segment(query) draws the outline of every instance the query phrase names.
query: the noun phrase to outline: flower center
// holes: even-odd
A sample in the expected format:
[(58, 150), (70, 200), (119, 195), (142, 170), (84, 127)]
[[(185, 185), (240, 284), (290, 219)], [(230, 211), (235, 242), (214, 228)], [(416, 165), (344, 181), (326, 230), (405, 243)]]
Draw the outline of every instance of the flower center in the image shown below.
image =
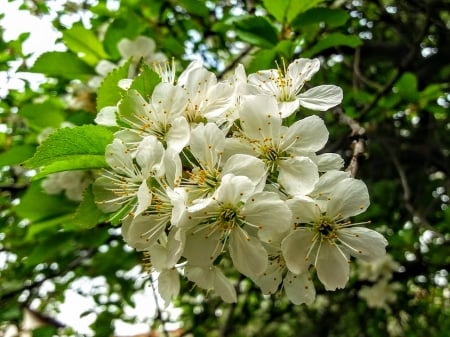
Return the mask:
[(275, 172), (278, 165), (278, 162), (280, 158), (280, 154), (271, 144), (267, 145), (268, 144), (263, 144), (262, 146), (261, 144), (259, 151), (261, 154), (261, 158), (268, 168), (270, 173), (271, 173)]
[(335, 223), (331, 221), (332, 220), (326, 218), (322, 218), (315, 226), (317, 230), (321, 235), (323, 238), (330, 239), (335, 239), (337, 236), (337, 231), (335, 227)]

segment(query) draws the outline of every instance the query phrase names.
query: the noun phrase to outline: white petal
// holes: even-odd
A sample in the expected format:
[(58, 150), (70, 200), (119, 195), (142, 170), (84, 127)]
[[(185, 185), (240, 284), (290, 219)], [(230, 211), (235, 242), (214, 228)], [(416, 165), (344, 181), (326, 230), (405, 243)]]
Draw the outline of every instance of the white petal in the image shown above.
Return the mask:
[(233, 303), (237, 302), (237, 298), (236, 289), (230, 281), (222, 272), (219, 268), (213, 266), (214, 278), (214, 289), (217, 295), (221, 297), (224, 302), (229, 303)]
[(305, 152), (315, 152), (321, 150), (328, 140), (329, 132), (323, 120), (319, 116), (311, 115), (296, 122), (289, 127), (282, 144), (282, 148), (294, 153), (302, 151)]
[(319, 179), (319, 173), (316, 165), (310, 158), (304, 157), (295, 157), (284, 160), (279, 163), (279, 172), (278, 181), (287, 193), (294, 196), (299, 195), (306, 195), (313, 191), (315, 185)]
[(118, 105), (118, 114), (121, 120), (130, 125), (136, 128), (139, 126), (144, 127), (144, 121), (149, 121), (151, 116), (149, 113), (149, 105), (145, 99), (141, 96), (139, 92), (133, 89), (129, 89)]
[(298, 100), (294, 100), (292, 101), (285, 102), (281, 101), (278, 101), (278, 106), (280, 114), (280, 117), (283, 118), (289, 117), (291, 115), (299, 108), (300, 104)]
[(230, 250), (230, 254), (234, 267), (241, 273), (249, 277), (255, 277), (262, 274), (267, 267), (268, 260), (268, 256), (266, 251), (259, 240), (246, 234), (240, 227), (236, 227), (231, 231), (229, 244)]
[(142, 172), (148, 176), (151, 172), (155, 170), (160, 170), (164, 154), (164, 149), (163, 145), (159, 142), (155, 136), (147, 136), (142, 140), (137, 149), (136, 156), (136, 160), (139, 165), (142, 169)]
[(137, 207), (135, 211), (135, 216), (140, 214), (144, 211), (150, 206), (152, 199), (152, 194), (146, 182), (147, 181), (143, 181), (139, 187), (138, 191), (137, 192)]
[(348, 227), (350, 228), (345, 228), (338, 231), (338, 238), (352, 248), (347, 249), (348, 253), (365, 261), (369, 262), (377, 259), (385, 255), (385, 248), (389, 242), (379, 233), (370, 229), (362, 227)]
[(311, 223), (317, 221), (321, 216), (321, 210), (317, 204), (315, 200), (309, 197), (295, 197), (297, 198), (287, 200), (286, 203), (290, 209), (292, 213), (292, 222), (299, 224), (303, 223), (308, 224), (306, 223)]
[(95, 119), (96, 124), (100, 125), (109, 126), (118, 126), (116, 118), (117, 108), (116, 106), (106, 106), (99, 111)]
[(178, 117), (173, 120), (170, 128), (165, 136), (167, 144), (167, 149), (172, 149), (179, 153), (182, 151), (185, 146), (189, 143), (190, 137), (190, 127), (188, 122), (185, 117)]
[(159, 120), (165, 125), (170, 124), (174, 118), (181, 117), (186, 107), (187, 103), (187, 95), (185, 91), (180, 87), (174, 85), (170, 83), (163, 82), (156, 85), (152, 93), (151, 100), (153, 113), (157, 114)]
[(217, 200), (226, 205), (237, 205), (241, 201), (245, 200), (254, 192), (255, 186), (249, 178), (245, 176), (235, 176), (232, 174), (227, 174), (222, 177), (222, 180), (214, 195)]
[(111, 144), (107, 145), (105, 152), (105, 159), (109, 166), (117, 172), (129, 177), (134, 177), (135, 169), (132, 158), (127, 148), (124, 143), (120, 140), (116, 138)]
[(177, 151), (172, 148), (168, 148), (164, 154), (163, 163), (164, 169), (164, 173), (169, 184), (169, 187), (173, 187), (178, 186), (181, 181), (182, 175), (182, 164), (181, 160)]
[(305, 303), (309, 305), (313, 303), (316, 294), (314, 285), (308, 271), (298, 275), (288, 272), (285, 277), (283, 282), (283, 286), (285, 290), (286, 294), (288, 298), (293, 304), (298, 305)]
[(255, 191), (261, 191), (265, 184), (266, 172), (265, 165), (263, 161), (253, 156), (244, 154), (234, 154), (227, 160), (222, 169), (222, 174), (232, 173), (236, 176), (245, 176), (249, 178), (255, 186)]
[(112, 183), (111, 179), (101, 176), (96, 179), (93, 185), (93, 191), (95, 199), (96, 204), (99, 209), (106, 213), (113, 212), (117, 210), (122, 206), (119, 202), (111, 202), (117, 198), (117, 195), (113, 191), (118, 187)]
[(258, 237), (262, 240), (268, 242), (272, 240), (276, 235), (276, 233), (282, 233), (288, 230), (291, 224), (291, 213), (288, 206), (280, 198), (275, 192), (263, 192), (253, 194), (247, 201), (241, 211), (241, 215), (245, 218), (246, 222), (258, 227)]
[(167, 263), (167, 249), (161, 245), (159, 244), (155, 244), (150, 247), (149, 247), (148, 251), (150, 254), (152, 267), (156, 269), (154, 270), (160, 271), (164, 270)]
[(190, 147), (191, 151), (194, 156), (201, 164), (210, 168), (214, 168), (218, 161), (219, 155), (224, 152), (225, 140), (225, 135), (215, 123), (207, 123), (206, 125), (202, 124), (198, 124), (191, 132)]
[(208, 290), (214, 288), (214, 283), (215, 275), (212, 269), (214, 267), (201, 267), (187, 264), (185, 268), (185, 275), (190, 281), (195, 283), (200, 288)]
[(321, 111), (325, 111), (341, 103), (343, 98), (343, 92), (341, 88), (337, 86), (333, 85), (321, 85), (312, 88), (301, 94), (297, 96), (301, 106), (313, 110)]
[(127, 90), (130, 88), (134, 80), (126, 78), (128, 79), (122, 79), (118, 81), (118, 87), (126, 91)]
[(180, 288), (180, 284), (179, 275), (176, 269), (171, 269), (162, 271), (158, 278), (158, 291), (160, 295), (164, 300), (166, 307), (172, 299), (179, 295)]
[(207, 95), (207, 99), (204, 100), (202, 110), (204, 117), (210, 121), (214, 121), (218, 117), (224, 114), (228, 110), (235, 99), (234, 92), (234, 87), (229, 83), (218, 83), (214, 86), (209, 88)]
[(240, 110), (240, 116), (241, 126), (246, 136), (251, 139), (262, 140), (266, 138), (279, 138), (282, 120), (279, 116), (278, 105), (276, 99), (272, 96), (248, 96), (241, 105)]
[(198, 266), (206, 267), (211, 265), (219, 254), (222, 245), (220, 241), (221, 237), (216, 234), (210, 235), (210, 229), (204, 229), (200, 230), (194, 229), (193, 231), (186, 234), (186, 240), (183, 255), (191, 264)]
[(319, 180), (315, 187), (313, 192), (311, 195), (315, 196), (324, 195), (327, 197), (332, 192), (333, 192), (338, 182), (342, 180), (350, 177), (350, 173), (348, 172), (335, 170), (331, 170), (326, 172), (320, 176)]
[(122, 227), (122, 235), (127, 243), (129, 245), (140, 251), (147, 250), (154, 245), (164, 232), (167, 223), (167, 219), (161, 221), (161, 219), (156, 216), (144, 216), (140, 215), (142, 216), (138, 216), (132, 220), (130, 225)]
[(334, 190), (330, 195), (330, 199), (327, 206), (327, 216), (333, 217), (338, 215), (342, 218), (346, 218), (357, 215), (365, 211), (368, 207), (370, 203), (367, 187), (363, 181), (351, 178), (347, 178), (337, 183)]
[(344, 288), (349, 278), (349, 258), (343, 255), (337, 246), (329, 244), (325, 239), (321, 245), (318, 254), (316, 267), (318, 278), (325, 287), (326, 290), (335, 290)]
[(282, 253), (286, 263), (287, 268), (292, 272), (296, 274), (300, 274), (306, 272), (310, 264), (314, 263), (313, 259), (315, 255), (313, 250), (307, 259), (307, 256), (311, 248), (315, 241), (313, 241), (315, 233), (308, 229), (298, 228), (292, 232), (282, 241), (281, 246)]
[(317, 159), (316, 163), (320, 172), (324, 172), (332, 170), (339, 170), (343, 167), (344, 163), (343, 159), (339, 154), (335, 153), (325, 153), (321, 154), (316, 157)]
[(260, 276), (255, 279), (254, 281), (258, 287), (260, 287), (263, 294), (273, 294), (277, 291), (282, 280), (282, 276), (283, 268), (276, 260), (272, 260), (274, 261), (269, 261), (268, 266), (264, 273)]
[(287, 77), (293, 80), (297, 87), (301, 87), (305, 82), (310, 80), (315, 73), (319, 70), (320, 66), (320, 62), (317, 58), (315, 59), (300, 58), (295, 60), (289, 65), (287, 70), (286, 77)]

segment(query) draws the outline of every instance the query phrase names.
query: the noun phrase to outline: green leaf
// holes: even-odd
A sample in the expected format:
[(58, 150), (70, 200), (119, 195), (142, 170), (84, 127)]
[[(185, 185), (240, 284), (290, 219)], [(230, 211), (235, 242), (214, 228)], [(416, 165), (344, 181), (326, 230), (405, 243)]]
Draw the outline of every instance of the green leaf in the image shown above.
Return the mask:
[(58, 128), (62, 125), (60, 124), (65, 121), (65, 114), (62, 105), (54, 100), (48, 100), (42, 103), (34, 103), (26, 104), (21, 107), (18, 114), (27, 119), (29, 126), (36, 128), (39, 130), (49, 127)]
[(142, 64), (141, 70), (139, 74), (133, 81), (130, 89), (134, 89), (140, 93), (144, 98), (149, 98), (151, 95), (155, 86), (161, 82), (161, 77), (146, 64)]
[(290, 22), (300, 14), (315, 6), (324, 0), (276, 0), (278, 1), (270, 0), (264, 0), (263, 2), (264, 6), (268, 12), (274, 16), (280, 23)]
[(324, 23), (332, 28), (344, 25), (349, 18), (349, 14), (345, 11), (341, 9), (337, 9), (325, 8), (319, 7), (321, 8), (313, 8), (299, 15), (292, 21), (291, 26), (295, 29), (299, 29), (306, 26), (315, 24)]
[(287, 9), (291, 1), (292, 0), (280, 0), (276, 1), (272, 0), (264, 0), (263, 2), (264, 6), (268, 12), (274, 16), (280, 23), (284, 23)]
[(106, 221), (107, 215), (99, 209), (96, 205), (91, 184), (85, 191), (83, 195), (83, 199), (78, 208), (73, 219), (74, 223), (82, 228), (93, 228), (99, 223)]
[(275, 65), (275, 61), (277, 54), (276, 50), (270, 49), (268, 50), (260, 50), (254, 54), (252, 59), (250, 63), (247, 68), (247, 71), (250, 75), (250, 73), (254, 73), (259, 70), (264, 69), (273, 68)]
[(243, 16), (234, 21), (237, 36), (244, 41), (256, 46), (267, 49), (274, 47), (278, 42), (278, 34), (276, 29), (266, 18), (259, 16)]
[(126, 11), (123, 16), (117, 18), (109, 24), (105, 34), (104, 41), (104, 46), (106, 51), (113, 59), (117, 59), (121, 57), (117, 48), (117, 45), (120, 40), (124, 38), (132, 39), (138, 36), (148, 25), (142, 18), (131, 11)]
[(36, 168), (43, 166), (41, 173), (36, 176), (36, 179), (48, 174), (61, 171), (81, 169), (95, 169), (107, 166), (104, 157), (105, 148), (113, 139), (113, 133), (107, 127), (92, 125), (77, 126), (79, 127), (58, 129), (47, 138), (38, 148), (34, 156), (24, 163), (27, 167)]
[(207, 7), (206, 6), (204, 1), (194, 0), (177, 0), (177, 4), (185, 8), (188, 12), (197, 16), (207, 17), (209, 15), (209, 11)]
[(71, 52), (58, 52), (54, 51), (52, 52), (48, 52), (41, 54), (29, 71), (39, 73), (54, 77), (62, 77), (68, 79), (72, 79), (76, 78), (81, 79), (88, 79), (95, 73), (94, 69), (84, 62)]
[(104, 49), (102, 44), (97, 37), (92, 31), (87, 29), (80, 24), (75, 24), (70, 29), (63, 31), (63, 40), (69, 49), (79, 56), (82, 60), (91, 65), (97, 64), (100, 60), (109, 58)]
[(40, 180), (31, 183), (25, 194), (21, 199), (19, 204), (13, 207), (13, 209), (18, 215), (31, 221), (37, 223), (45, 220), (46, 221), (74, 212), (77, 204), (69, 201), (59, 195), (50, 195), (45, 193), (42, 188)]
[(362, 42), (359, 37), (352, 35), (347, 35), (340, 33), (333, 33), (323, 38), (314, 46), (311, 49), (307, 50), (303, 53), (303, 57), (311, 57), (326, 49), (338, 46), (346, 46), (354, 48), (362, 44)]
[(110, 106), (115, 106), (121, 98), (125, 91), (119, 87), (118, 88), (118, 83), (120, 80), (128, 78), (128, 71), (130, 66), (131, 60), (117, 68), (111, 71), (105, 78), (101, 84), (97, 92), (97, 110), (100, 111), (103, 107)]
[(37, 147), (33, 145), (18, 145), (11, 148), (4, 152), (0, 153), (0, 166), (6, 166), (17, 165), (30, 158), (34, 153)]
[[(59, 230), (61, 226), (66, 227), (69, 222), (73, 220), (73, 207), (68, 212), (63, 214), (52, 217), (48, 219), (40, 220), (29, 225), (27, 233), (25, 237), (25, 241), (33, 241), (37, 239), (40, 235), (47, 231), (55, 232), (58, 228)], [(59, 196), (56, 196), (60, 199), (63, 199)]]
[(50, 326), (43, 326), (41, 327), (40, 327), (33, 329), (32, 333), (32, 337), (50, 337), (55, 336), (55, 335), (57, 331), (56, 327)]
[(296, 16), (316, 6), (320, 3), (324, 1), (325, 0), (291, 0), (287, 9), (286, 13), (287, 17), (287, 21), (290, 23)]
[(408, 102), (413, 102), (417, 101), (419, 97), (417, 77), (413, 73), (409, 72), (405, 72), (396, 83), (393, 88), (393, 91)]

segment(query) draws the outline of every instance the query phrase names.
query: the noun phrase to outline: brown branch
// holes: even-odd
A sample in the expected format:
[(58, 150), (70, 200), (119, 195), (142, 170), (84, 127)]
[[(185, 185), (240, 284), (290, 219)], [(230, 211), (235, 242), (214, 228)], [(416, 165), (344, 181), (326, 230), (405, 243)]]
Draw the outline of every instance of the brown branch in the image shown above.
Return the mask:
[(403, 198), (405, 207), (408, 212), (414, 217), (418, 218), (422, 227), (433, 232), (437, 236), (441, 238), (445, 241), (447, 241), (444, 234), (441, 233), (434, 228), (425, 217), (425, 216), (416, 210), (411, 202), (411, 197), (412, 195), (409, 182), (408, 181), (407, 176), (400, 162), (397, 157), (389, 146), (384, 146), (386, 149), (398, 174), (403, 191)]
[(345, 114), (341, 107), (337, 106), (330, 111), (335, 115), (341, 123), (349, 126), (351, 130), (350, 138), (353, 139), (351, 144), (352, 152), (352, 156), (350, 162), (345, 171), (350, 173), (352, 177), (356, 176), (359, 165), (360, 159), (364, 157), (366, 146), (366, 131), (357, 121)]
[(81, 265), (85, 259), (89, 258), (97, 252), (97, 249), (91, 248), (86, 251), (86, 254), (78, 257), (68, 264), (67, 268), (63, 269), (59, 271), (56, 271), (48, 275), (39, 281), (35, 281), (27, 285), (25, 285), (17, 289), (5, 293), (0, 296), (0, 303), (4, 302), (20, 294), (26, 290), (31, 290), (40, 286), (46, 281), (63, 275), (77, 267)]
[(248, 46), (247, 48), (243, 50), (240, 54), (236, 56), (231, 63), (226, 66), (225, 69), (220, 72), (217, 76), (218, 80), (219, 79), (223, 78), (225, 74), (231, 70), (247, 55), (252, 51), (253, 47), (254, 46)]

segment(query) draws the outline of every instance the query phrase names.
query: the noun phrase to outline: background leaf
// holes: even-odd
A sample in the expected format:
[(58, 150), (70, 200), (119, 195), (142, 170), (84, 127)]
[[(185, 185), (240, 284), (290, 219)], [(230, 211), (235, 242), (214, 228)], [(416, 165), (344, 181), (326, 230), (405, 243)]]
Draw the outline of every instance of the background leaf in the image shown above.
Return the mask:
[(104, 158), (105, 147), (112, 142), (113, 134), (110, 130), (101, 126), (85, 125), (72, 128), (65, 128), (59, 129), (50, 135), (38, 148), (34, 156), (25, 162), (26, 166), (32, 168), (44, 167), (41, 174), (35, 178), (39, 178), (47, 174), (64, 170), (70, 170), (107, 167)]
[(100, 60), (109, 58), (103, 47), (102, 43), (98, 39), (96, 35), (91, 31), (87, 29), (80, 24), (74, 24), (70, 29), (63, 31), (63, 39), (68, 48), (79, 56), (79, 58), (86, 62), (88, 64), (92, 66), (96, 65)]
[(68, 79), (78, 78), (81, 79), (86, 79), (96, 73), (94, 69), (80, 59), (75, 55), (69, 52), (47, 52), (40, 55), (30, 70), (31, 72), (42, 73), (54, 77), (62, 77)]

